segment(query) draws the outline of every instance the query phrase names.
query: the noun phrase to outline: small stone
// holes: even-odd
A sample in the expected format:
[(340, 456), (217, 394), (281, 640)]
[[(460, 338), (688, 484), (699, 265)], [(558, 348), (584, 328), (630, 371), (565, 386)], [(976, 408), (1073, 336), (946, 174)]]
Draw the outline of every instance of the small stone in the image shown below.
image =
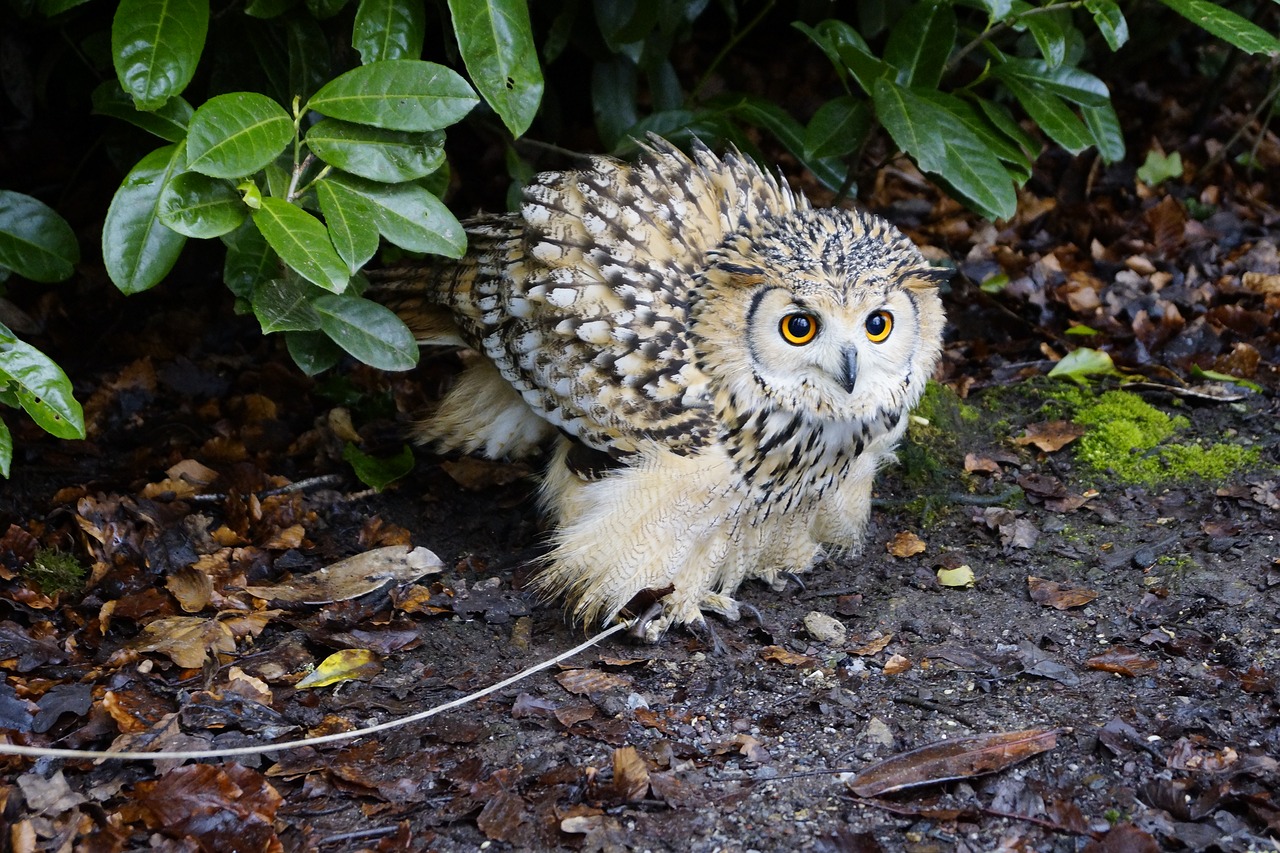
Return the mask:
[(805, 616), (803, 622), (805, 629), (814, 640), (832, 646), (842, 644), (847, 634), (846, 626), (836, 618), (818, 611), (812, 611)]
[(885, 722), (876, 717), (872, 717), (862, 734), (862, 739), (868, 742), (888, 747), (892, 747), (894, 743), (894, 737), (890, 728)]

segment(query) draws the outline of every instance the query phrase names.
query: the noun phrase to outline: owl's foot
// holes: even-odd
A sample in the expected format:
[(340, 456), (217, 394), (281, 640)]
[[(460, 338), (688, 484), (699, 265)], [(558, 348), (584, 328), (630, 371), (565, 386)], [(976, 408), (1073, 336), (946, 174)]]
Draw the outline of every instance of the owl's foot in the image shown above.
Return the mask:
[(703, 615), (704, 611), (714, 613), (729, 622), (737, 622), (740, 618), (742, 609), (746, 606), (759, 619), (759, 615), (753, 606), (742, 605), (728, 595), (708, 592), (696, 605), (681, 600), (677, 593), (673, 593), (656, 602), (636, 620), (629, 632), (632, 636), (649, 643), (657, 643), (670, 628), (677, 625), (687, 625), (692, 631), (704, 627), (711, 636), (716, 653), (724, 652), (724, 646)]

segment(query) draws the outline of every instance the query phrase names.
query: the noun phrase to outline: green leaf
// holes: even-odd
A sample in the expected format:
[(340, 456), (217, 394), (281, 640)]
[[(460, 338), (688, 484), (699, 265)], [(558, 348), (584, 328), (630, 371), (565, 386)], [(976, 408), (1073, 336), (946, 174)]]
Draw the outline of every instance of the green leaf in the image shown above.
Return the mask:
[(1213, 381), (1232, 383), (1249, 389), (1258, 393), (1264, 393), (1263, 387), (1253, 381), (1222, 372), (1200, 368), (1198, 365), (1193, 364), (1191, 368), (1191, 377), (1197, 379), (1207, 379)]
[(1085, 0), (1085, 7), (1090, 12), (1099, 31), (1112, 51), (1116, 51), (1128, 41), (1129, 33), (1127, 22), (1118, 4), (1112, 0)]
[(842, 189), (849, 168), (837, 158), (810, 158), (806, 156), (805, 146), (806, 130), (780, 106), (762, 98), (738, 96), (728, 109), (731, 113), (768, 130), (827, 187), (836, 190)]
[(331, 292), (340, 293), (347, 287), (350, 275), (346, 264), (337, 253), (322, 222), (299, 207), (279, 198), (263, 197), (260, 208), (252, 213), (253, 221), (271, 246), (285, 263), (305, 279)]
[(844, 82), (849, 69), (841, 52), (842, 48), (852, 49), (862, 56), (870, 58), (872, 62), (877, 62), (863, 36), (849, 24), (837, 19), (826, 19), (812, 27), (800, 21), (793, 22), (792, 26), (802, 32), (821, 48), (833, 65)]
[(1003, 129), (995, 126), (969, 104), (956, 96), (935, 90), (913, 90), (916, 95), (932, 103), (960, 122), (985, 145), (996, 158), (1008, 164), (1025, 177), (1030, 177), (1031, 162), (1026, 150), (1020, 146), (1021, 136), (1018, 141), (1011, 140)]
[(345, 7), (347, 0), (306, 0), (305, 6), (317, 20), (325, 20), (334, 16)]
[(69, 439), (83, 439), (85, 435), (82, 407), (74, 398), (70, 380), (58, 365), (37, 349), (20, 340), (6, 327), (0, 324), (0, 377), (6, 377), (15, 390), (21, 406), (41, 428), (58, 438)]
[(343, 459), (351, 464), (357, 476), (363, 483), (376, 491), (380, 491), (390, 484), (411, 472), (415, 464), (414, 454), (408, 445), (403, 445), (399, 454), (391, 457), (379, 458), (368, 455), (359, 449), (355, 444), (347, 442), (344, 449)]
[(891, 31), (884, 52), (884, 61), (897, 69), (897, 82), (902, 85), (936, 89), (940, 80), (947, 60), (955, 43), (957, 31), (955, 12), (951, 5), (942, 3), (913, 3), (908, 6)]
[(71, 276), (80, 258), (78, 243), (71, 227), (56, 211), (31, 196), (0, 189), (0, 267), (5, 268), (33, 281), (44, 282), (61, 281)]
[(202, 52), (208, 28), (209, 0), (120, 0), (115, 12), (111, 32), (113, 62), (121, 87), (129, 94), (140, 109), (151, 110), (162, 106), (168, 99), (181, 93), (192, 79)]
[(1021, 21), (1031, 33), (1048, 68), (1056, 69), (1064, 63), (1067, 51), (1067, 32), (1072, 26), (1068, 11), (1061, 10), (1050, 13), (1028, 15)]
[(249, 299), (258, 285), (282, 274), (279, 257), (267, 242), (252, 220), (246, 220), (242, 225), (222, 238), (227, 250), (224, 266), (224, 281), (235, 296), (244, 299)]
[(1093, 143), (1093, 138), (1079, 117), (1073, 112), (1065, 101), (1055, 93), (1034, 84), (1029, 84), (1014, 75), (1004, 80), (1006, 86), (1040, 128), (1053, 140), (1072, 153), (1079, 153)]
[(623, 143), (629, 130), (637, 125), (640, 120), (637, 102), (637, 74), (635, 65), (624, 56), (616, 55), (609, 59), (597, 62), (592, 67), (590, 82), (592, 110), (597, 132), (607, 148), (615, 150)]
[[(875, 103), (883, 124), (898, 145), (915, 157), (920, 168), (941, 178), (974, 209), (991, 219), (1008, 219), (1016, 210), (1017, 199), (1012, 175), (999, 161), (991, 143), (994, 134), (967, 105), (955, 98), (930, 89), (916, 90), (898, 86), (889, 79), (877, 80)], [(1018, 152), (1011, 145), (1004, 152), (1016, 159)]]
[(1090, 337), (1100, 334), (1097, 330), (1083, 324), (1076, 324), (1067, 328), (1063, 333), (1069, 336)]
[(173, 96), (160, 107), (151, 111), (138, 109), (131, 98), (121, 89), (115, 80), (107, 80), (95, 88), (91, 97), (94, 114), (106, 115), (126, 121), (169, 142), (178, 142), (185, 138), (189, 121), (193, 111), (189, 103), (179, 96)]
[(832, 99), (819, 108), (810, 121), (804, 132), (804, 149), (806, 158), (843, 157), (859, 150), (871, 129), (871, 117), (870, 108), (865, 99), (846, 95)]
[(1049, 377), (1065, 378), (1084, 383), (1085, 377), (1093, 375), (1107, 375), (1122, 376), (1107, 352), (1090, 348), (1079, 348), (1069, 353), (1056, 363), (1048, 373)]
[(436, 171), (444, 163), (443, 134), (438, 131), (419, 133), (388, 130), (325, 118), (310, 128), (306, 136), (306, 142), (311, 151), (328, 164), (368, 179), (388, 183), (396, 183), (418, 179)]
[(286, 331), (318, 331), (321, 327), (321, 317), (312, 305), (324, 292), (294, 274), (260, 283), (252, 290), (252, 308), (264, 334)]
[(360, 54), (362, 64), (367, 65), (378, 61), (404, 59), (421, 59), (425, 30), (425, 10), (422, 0), (360, 0), (354, 22), (352, 46)]
[(324, 86), (308, 101), (307, 108), (333, 118), (395, 130), (422, 132), (441, 129), (455, 123), (467, 114), (479, 100), (465, 80), (450, 69), (434, 63), (416, 60), (388, 60), (353, 69), (341, 75)]
[(313, 307), (320, 314), (321, 328), (331, 339), (355, 358), (379, 370), (398, 371), (410, 369), (417, 364), (419, 353), (417, 343), (413, 335), (397, 315), (387, 307), (362, 297), (347, 295), (322, 296), (313, 302)]
[(111, 201), (103, 227), (102, 248), (105, 267), (113, 283), (125, 294), (141, 292), (157, 284), (172, 268), (185, 244), (186, 237), (166, 227), (159, 219), (159, 200), (164, 187), (178, 174), (185, 171), (185, 146), (169, 145), (148, 154), (129, 172)]
[(266, 96), (251, 92), (235, 92), (213, 97), (197, 109), (191, 120), (186, 144), (189, 169), (216, 178), (240, 178), (262, 169), (282, 152), (293, 137), (293, 123), (283, 108)]
[(315, 18), (302, 15), (291, 15), (284, 20), (288, 60), (289, 97), (296, 96), (304, 100), (309, 97), (332, 77), (330, 47), (323, 30)]
[(379, 234), (376, 222), (376, 210), (368, 200), (342, 185), (326, 180), (316, 182), (315, 188), (321, 211), (325, 219), (331, 239), (339, 255), (353, 274), (372, 258), (379, 246)]
[(1121, 161), (1125, 154), (1125, 143), (1118, 116), (1111, 104), (1098, 107), (1081, 107), (1081, 114), (1103, 161), (1107, 163), (1115, 163)]
[(1069, 101), (1084, 106), (1102, 106), (1110, 103), (1110, 94), (1105, 84), (1095, 76), (1072, 66), (1051, 67), (1042, 60), (1011, 57), (992, 68), (992, 73), (1001, 80), (1007, 81), (1015, 79), (1025, 84), (1057, 95)]
[(1181, 178), (1183, 171), (1183, 164), (1180, 152), (1175, 151), (1167, 156), (1158, 150), (1152, 149), (1147, 154), (1143, 164), (1137, 171), (1138, 179), (1149, 186), (1155, 187), (1167, 180)]
[(314, 331), (285, 332), (286, 346), (295, 363), (305, 375), (313, 377), (334, 366), (342, 359), (343, 351), (322, 332)]
[(535, 44), (526, 0), (449, 0), (449, 6), (460, 51), (470, 77), (486, 101), (500, 117), (513, 136), (519, 137), (527, 131), (537, 112), (545, 86)]
[(945, 167), (945, 155), (944, 142), (940, 135), (940, 128), (931, 119), (933, 111), (919, 106), (921, 100), (911, 92), (888, 79), (882, 78), (875, 82), (873, 97), (877, 117), (899, 148), (913, 157), (921, 170), (938, 173)]
[(173, 230), (188, 237), (199, 238), (218, 237), (235, 229), (246, 219), (248, 209), (233, 185), (226, 180), (211, 178), (192, 171), (176, 175), (164, 188), (159, 199), (159, 215), (162, 222)]
[(411, 183), (394, 185), (381, 184), (346, 175), (331, 175), (326, 181), (346, 189), (364, 199), (372, 205), (379, 232), (393, 244), (410, 251), (432, 253), (454, 258), (461, 257), (466, 247), (466, 235), (460, 223), (440, 200), (426, 189)]
[(1239, 49), (1251, 54), (1274, 54), (1280, 51), (1280, 41), (1266, 31), (1234, 12), (1210, 0), (1159, 0), (1165, 5), (1210, 33), (1228, 42)]
[(13, 443), (11, 434), (7, 426), (2, 419), (0, 422), (0, 475), (7, 479), (9, 477), (13, 452)]

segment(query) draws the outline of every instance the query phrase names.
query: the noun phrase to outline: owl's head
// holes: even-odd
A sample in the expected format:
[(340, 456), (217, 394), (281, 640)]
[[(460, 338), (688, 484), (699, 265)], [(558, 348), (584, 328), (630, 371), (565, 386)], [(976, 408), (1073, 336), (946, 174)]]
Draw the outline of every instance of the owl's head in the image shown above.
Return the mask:
[(700, 366), (738, 411), (760, 408), (807, 414), (823, 420), (848, 422), (908, 408), (916, 402), (939, 356), (944, 315), (936, 290), (942, 273), (930, 267), (913, 243), (887, 222), (871, 215), (836, 209), (798, 209), (730, 235), (708, 256), (691, 309), (691, 329), (696, 339)]

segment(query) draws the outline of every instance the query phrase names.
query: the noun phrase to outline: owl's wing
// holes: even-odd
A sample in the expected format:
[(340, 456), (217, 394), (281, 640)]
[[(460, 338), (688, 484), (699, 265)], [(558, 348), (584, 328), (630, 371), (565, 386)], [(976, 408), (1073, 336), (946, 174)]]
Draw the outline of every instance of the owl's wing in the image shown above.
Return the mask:
[(480, 217), (468, 223), (469, 251), (464, 259), (380, 288), (385, 302), (387, 287), (421, 300), (418, 324), (431, 327), (429, 304), (447, 306), (465, 341), (483, 351), (529, 404), (553, 424), (593, 448), (619, 458), (654, 440), (676, 453), (692, 452), (714, 438), (708, 377), (699, 369), (687, 321), (695, 280), (708, 252), (745, 224), (808, 206), (749, 160), (732, 153), (721, 159), (696, 142), (692, 159), (667, 142), (653, 136), (635, 165), (597, 157), (584, 170), (542, 173), (525, 191), (521, 215)]
[(583, 171), (542, 173), (524, 192), (523, 233), (505, 242), (506, 258), (496, 245), (479, 255), (500, 267), (479, 270), (476, 306), (484, 310), (482, 347), (504, 375), (547, 420), (596, 449), (621, 457), (652, 441), (683, 455), (714, 439), (711, 387), (699, 367), (687, 323), (695, 280), (708, 251), (720, 245), (728, 231), (740, 228), (743, 216), (785, 213), (805, 204), (751, 162), (731, 153), (721, 160), (697, 143), (692, 158), (654, 136), (635, 165), (597, 157)]

